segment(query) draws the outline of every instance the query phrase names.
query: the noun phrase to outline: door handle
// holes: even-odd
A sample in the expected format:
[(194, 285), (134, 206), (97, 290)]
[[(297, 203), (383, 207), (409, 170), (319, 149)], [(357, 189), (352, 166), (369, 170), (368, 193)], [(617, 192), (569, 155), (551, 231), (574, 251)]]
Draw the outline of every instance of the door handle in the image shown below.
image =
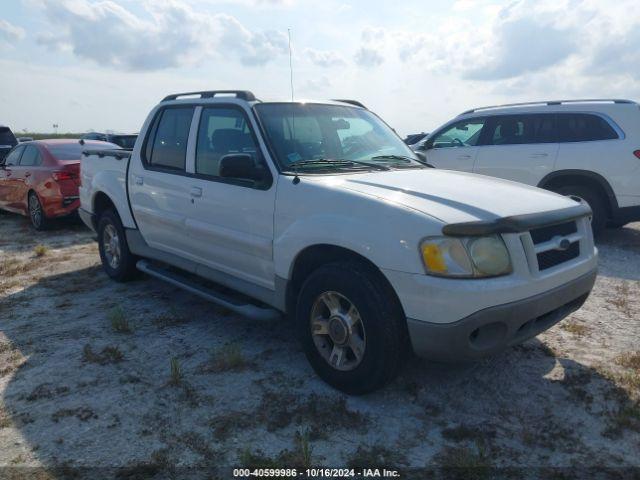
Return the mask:
[(202, 195), (202, 189), (199, 187), (191, 187), (190, 193), (192, 197), (201, 197)]
[(136, 185), (143, 185), (143, 177), (139, 176), (134, 176), (134, 181)]
[(548, 157), (548, 154), (546, 153), (534, 153), (529, 156), (532, 158), (537, 158)]
[(459, 154), (458, 159), (470, 159), (471, 157), (471, 155), (460, 155)]

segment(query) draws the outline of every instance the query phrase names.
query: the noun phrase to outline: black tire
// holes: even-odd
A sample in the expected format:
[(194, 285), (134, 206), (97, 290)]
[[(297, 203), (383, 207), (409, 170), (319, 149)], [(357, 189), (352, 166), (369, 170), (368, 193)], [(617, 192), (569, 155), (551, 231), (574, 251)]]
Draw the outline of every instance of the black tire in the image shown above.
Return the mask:
[[(137, 259), (130, 251), (127, 242), (124, 229), (118, 214), (114, 211), (110, 209), (102, 213), (99, 218), (97, 231), (98, 235), (99, 252), (103, 267), (108, 276), (119, 282), (123, 282), (128, 281), (136, 277), (138, 273), (136, 266)], [(111, 253), (116, 243), (119, 250), (117, 262), (112, 260), (117, 256)], [(114, 239), (112, 234), (115, 230), (116, 236), (113, 242), (108, 242), (107, 237)], [(105, 245), (106, 241), (110, 245)], [(105, 234), (108, 230), (109, 234)]]
[[(323, 266), (312, 273), (303, 284), (298, 297), (296, 309), (296, 327), (306, 356), (315, 372), (327, 383), (337, 389), (349, 394), (359, 395), (376, 390), (393, 379), (397, 373), (410, 348), (407, 338), (406, 321), (396, 299), (371, 268), (356, 262), (351, 263), (334, 263)], [(357, 309), (366, 337), (365, 347), (359, 364), (351, 370), (346, 371), (335, 368), (322, 355), (314, 340), (311, 324), (311, 316), (314, 306), (322, 294), (328, 292), (337, 293), (345, 298)]]
[(608, 215), (606, 205), (600, 194), (587, 187), (580, 185), (570, 185), (556, 188), (554, 192), (564, 195), (569, 195), (579, 197), (588, 203), (593, 213), (591, 223), (592, 229), (595, 235), (600, 234), (606, 227), (608, 220)]
[(35, 229), (39, 231), (43, 231), (48, 229), (50, 225), (50, 221), (46, 216), (41, 203), (36, 193), (34, 192), (29, 192), (27, 200), (28, 214), (32, 225)]

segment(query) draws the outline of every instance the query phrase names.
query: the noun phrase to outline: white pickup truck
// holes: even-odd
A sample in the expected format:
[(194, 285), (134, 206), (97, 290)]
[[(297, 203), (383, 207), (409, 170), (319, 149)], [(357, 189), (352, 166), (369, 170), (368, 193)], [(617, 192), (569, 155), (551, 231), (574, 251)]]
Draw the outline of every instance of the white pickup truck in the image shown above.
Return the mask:
[(369, 392), (392, 379), (410, 352), (436, 360), (468, 361), (493, 354), (543, 332), (582, 305), (595, 282), (597, 258), (589, 222), (591, 212), (586, 204), (536, 188), (478, 175), (428, 168), (381, 119), (356, 101), (298, 102), (261, 102), (246, 90), (169, 95), (150, 113), (132, 150), (86, 151), (81, 164), (80, 216), (97, 234), (101, 259), (107, 275), (122, 282), (141, 270), (245, 315), (265, 319), (286, 312), (313, 368), (327, 383), (350, 394)]

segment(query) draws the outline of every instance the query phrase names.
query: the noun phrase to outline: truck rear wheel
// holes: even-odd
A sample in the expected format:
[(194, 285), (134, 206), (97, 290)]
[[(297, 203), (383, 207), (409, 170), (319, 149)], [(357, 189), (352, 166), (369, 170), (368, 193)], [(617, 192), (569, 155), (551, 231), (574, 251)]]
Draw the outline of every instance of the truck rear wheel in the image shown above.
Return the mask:
[(129, 250), (123, 226), (117, 213), (110, 209), (102, 213), (98, 221), (98, 236), (99, 252), (103, 267), (106, 273), (113, 279), (120, 282), (128, 281), (137, 275), (136, 263), (137, 259)]
[(404, 321), (398, 309), (394, 307), (396, 303), (382, 283), (364, 266), (357, 263), (340, 264), (336, 263), (322, 266), (310, 275), (301, 288), (297, 303), (296, 318), (298, 333), (308, 360), (315, 371), (323, 380), (335, 388), (350, 394), (362, 394), (375, 390), (394, 378), (404, 357)]

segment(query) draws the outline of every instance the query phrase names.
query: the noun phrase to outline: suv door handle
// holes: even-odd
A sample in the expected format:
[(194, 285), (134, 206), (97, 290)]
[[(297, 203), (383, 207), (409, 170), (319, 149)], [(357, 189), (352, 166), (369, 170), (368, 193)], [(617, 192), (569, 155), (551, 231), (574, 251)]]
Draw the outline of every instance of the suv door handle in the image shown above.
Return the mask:
[(548, 157), (548, 154), (546, 153), (534, 153), (530, 155), (531, 158), (535, 158)]
[(135, 175), (137, 176), (134, 176), (134, 181), (136, 185), (143, 185), (143, 177), (139, 176)]
[(471, 155), (460, 155), (459, 154), (458, 159), (470, 159), (471, 157)]
[(192, 197), (201, 197), (202, 195), (202, 189), (199, 187), (191, 187), (191, 189), (190, 193)]

